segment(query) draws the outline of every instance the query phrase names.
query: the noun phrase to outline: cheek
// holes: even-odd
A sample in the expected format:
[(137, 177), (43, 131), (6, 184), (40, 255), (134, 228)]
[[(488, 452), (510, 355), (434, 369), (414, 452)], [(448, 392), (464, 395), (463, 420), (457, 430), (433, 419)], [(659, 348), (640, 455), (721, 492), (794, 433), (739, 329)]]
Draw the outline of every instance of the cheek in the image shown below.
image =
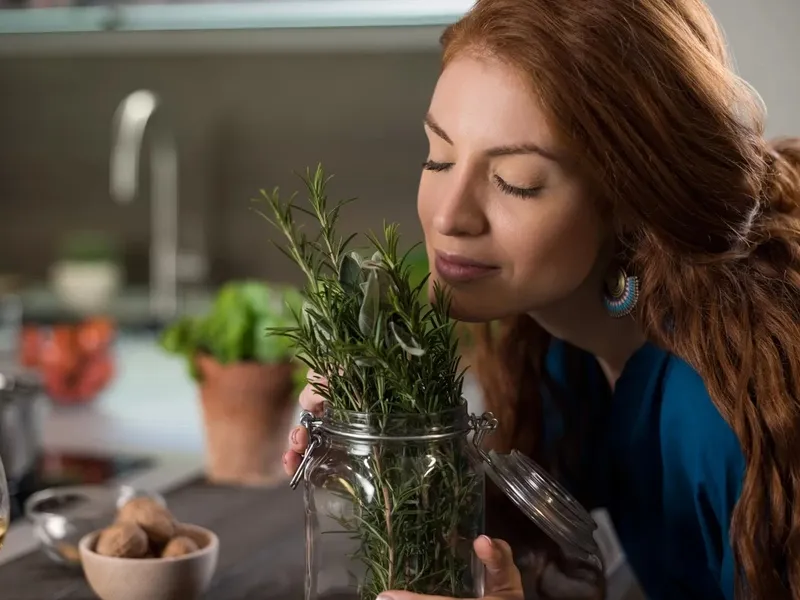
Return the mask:
[(423, 173), (420, 180), (417, 199), (417, 207), (418, 217), (424, 233), (427, 236), (432, 227), (435, 207), (436, 192), (435, 188), (435, 184), (430, 177)]
[(598, 258), (602, 241), (600, 221), (593, 208), (582, 203), (571, 210), (545, 212), (538, 218), (518, 222), (514, 227), (514, 233), (506, 236), (507, 244), (506, 250), (511, 258), (512, 269), (510, 274), (512, 286), (531, 306), (526, 310), (532, 310), (560, 300), (576, 291), (590, 274)]

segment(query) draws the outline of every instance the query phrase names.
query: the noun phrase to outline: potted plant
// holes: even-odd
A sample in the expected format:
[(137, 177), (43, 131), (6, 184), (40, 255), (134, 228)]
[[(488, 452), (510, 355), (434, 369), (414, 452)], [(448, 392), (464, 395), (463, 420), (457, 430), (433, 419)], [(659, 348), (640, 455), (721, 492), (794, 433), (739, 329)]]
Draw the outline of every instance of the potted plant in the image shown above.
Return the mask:
[(58, 254), (58, 259), (52, 266), (50, 272), (51, 284), (59, 297), (68, 307), (81, 314), (88, 314), (106, 311), (118, 293), (124, 276), (122, 261), (118, 246), (113, 237), (99, 232), (72, 232), (62, 241)]
[[(349, 249), (354, 236), (342, 239), (336, 231), (343, 203), (328, 206), (325, 176), (321, 168), (306, 176), (310, 208), (282, 201), (277, 191), (262, 194), (269, 206), (266, 217), (286, 238), (286, 253), (305, 275), (304, 304), (296, 323), (278, 330), (295, 343), (299, 358), (327, 381), (313, 385), (325, 400), (325, 413), (317, 418), (303, 417), (312, 439), (294, 483), (305, 478), (307, 561), (306, 599), (315, 598), (325, 589), (363, 600), (372, 599), (388, 588), (449, 597), (474, 597), (479, 590), (471, 542), (482, 531), (483, 477), (468, 435), (481, 420), (468, 414), (462, 391), (463, 380), (453, 323), (448, 317), (448, 298), (437, 286), (435, 303), (422, 300), (428, 276), (415, 276), (409, 254), (400, 252), (398, 226), (386, 225), (383, 236), (369, 235), (370, 252), (362, 254)], [(299, 212), (312, 217), (320, 226), (316, 236), (298, 227), (295, 216)]]
[(291, 341), (282, 336), (268, 334), (268, 328), (287, 326), (294, 322), (292, 307), (299, 307), (300, 295), (290, 287), (272, 287), (257, 281), (229, 282), (221, 288), (210, 311), (202, 316), (181, 318), (164, 331), (160, 341), (165, 351), (185, 357), (192, 377), (198, 384), (203, 415), (206, 443), (206, 469), (209, 480), (219, 483), (256, 484), (268, 482), (274, 477), (280, 463), (279, 458), (295, 404), (295, 392), (305, 380), (305, 368), (295, 360)]

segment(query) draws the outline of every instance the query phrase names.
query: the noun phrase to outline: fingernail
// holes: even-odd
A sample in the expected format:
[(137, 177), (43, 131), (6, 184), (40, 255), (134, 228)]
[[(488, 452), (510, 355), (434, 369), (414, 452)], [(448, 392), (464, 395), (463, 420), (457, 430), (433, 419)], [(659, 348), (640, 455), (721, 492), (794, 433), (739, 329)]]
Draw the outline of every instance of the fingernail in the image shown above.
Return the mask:
[(299, 430), (295, 429), (291, 431), (290, 439), (291, 443), (296, 444), (297, 442), (297, 437), (298, 431)]
[(376, 600), (392, 600), (394, 599), (390, 596), (385, 594), (382, 594), (378, 596)]
[(286, 465), (288, 461), (287, 455), (285, 453), (282, 457), (283, 464)]
[(492, 539), (485, 535), (481, 535), (480, 537), (486, 542), (490, 545), (489, 546), (493, 548), (494, 547), (494, 543)]

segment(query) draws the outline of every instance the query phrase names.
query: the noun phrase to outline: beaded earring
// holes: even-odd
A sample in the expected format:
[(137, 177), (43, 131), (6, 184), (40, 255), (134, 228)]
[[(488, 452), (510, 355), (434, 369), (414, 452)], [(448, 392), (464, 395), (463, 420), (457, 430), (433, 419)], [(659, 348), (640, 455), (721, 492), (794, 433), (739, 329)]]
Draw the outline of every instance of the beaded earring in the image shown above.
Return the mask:
[(639, 296), (639, 277), (628, 275), (624, 269), (620, 267), (607, 279), (603, 299), (604, 305), (611, 317), (620, 318), (629, 315), (634, 309), (637, 303)]

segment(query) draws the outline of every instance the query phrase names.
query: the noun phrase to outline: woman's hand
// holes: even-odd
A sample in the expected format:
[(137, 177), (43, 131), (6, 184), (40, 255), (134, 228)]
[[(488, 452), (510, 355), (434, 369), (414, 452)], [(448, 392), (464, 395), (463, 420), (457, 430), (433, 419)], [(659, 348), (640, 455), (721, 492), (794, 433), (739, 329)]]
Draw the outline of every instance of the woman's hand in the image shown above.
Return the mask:
[[(524, 600), (521, 576), (513, 561), (513, 556), (510, 546), (504, 541), (481, 536), (475, 540), (474, 547), (476, 554), (486, 567), (486, 582), (484, 600)], [(378, 600), (454, 600), (454, 599), (437, 596), (429, 596), (400, 591), (387, 591), (378, 595)]]
[[(289, 441), (289, 448), (283, 456), (283, 463), (285, 472), (290, 476), (294, 474), (298, 468), (304, 452), (308, 444), (308, 433), (305, 427), (301, 426), (297, 426), (290, 432)], [(303, 409), (310, 412), (315, 415), (321, 414), (323, 407), (323, 399), (316, 392), (311, 383), (313, 382), (325, 384), (326, 382), (324, 378), (311, 371), (310, 370), (307, 377), (309, 382), (302, 391), (299, 397), (299, 403)]]

